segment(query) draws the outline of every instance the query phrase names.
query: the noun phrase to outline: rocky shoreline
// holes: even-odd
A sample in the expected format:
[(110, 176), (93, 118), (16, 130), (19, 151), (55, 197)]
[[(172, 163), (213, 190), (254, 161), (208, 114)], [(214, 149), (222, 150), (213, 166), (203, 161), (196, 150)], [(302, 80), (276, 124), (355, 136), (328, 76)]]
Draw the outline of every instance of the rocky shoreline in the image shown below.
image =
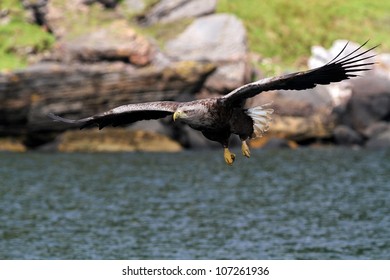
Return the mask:
[[(22, 70), (0, 73), (0, 150), (21, 151), (36, 149), (66, 151), (178, 151), (182, 148), (202, 148), (215, 146), (196, 132), (169, 119), (137, 123), (129, 127), (97, 132), (96, 128), (80, 132), (71, 126), (52, 122), (47, 117), (48, 112), (71, 118), (80, 118), (128, 103), (168, 100), (184, 101), (224, 94), (250, 81), (261, 77), (251, 60), (253, 56), (248, 49), (245, 29), (241, 21), (233, 15), (215, 13), (217, 1), (205, 1), (209, 5), (200, 5), (200, 1), (162, 0), (138, 16), (139, 24), (148, 25), (178, 21), (190, 18), (190, 22), (184, 30), (164, 42), (162, 46), (153, 39), (142, 35), (133, 24), (125, 20), (123, 11), (116, 8), (118, 1), (81, 1), (73, 0), (64, 7), (60, 1), (35, 1), (35, 6), (25, 5), (30, 12), (34, 11), (30, 17), (57, 36), (57, 43), (49, 53), (42, 54), (34, 64)], [(304, 91), (283, 91), (263, 93), (249, 101), (247, 106), (273, 102), (272, 106), (275, 110), (273, 122), (267, 136), (252, 142), (252, 147), (294, 147), (313, 144), (329, 144), (375, 148), (390, 147), (390, 54), (377, 54), (375, 68), (360, 78)], [(69, 34), (71, 29), (64, 17), (76, 9), (88, 17), (96, 7), (115, 15), (102, 25), (74, 34)], [(338, 39), (329, 50), (319, 47), (313, 47), (308, 67), (317, 67), (327, 62), (339, 52), (346, 42)], [(126, 1), (130, 10), (144, 1)], [(352, 51), (358, 45), (350, 43), (347, 52)]]

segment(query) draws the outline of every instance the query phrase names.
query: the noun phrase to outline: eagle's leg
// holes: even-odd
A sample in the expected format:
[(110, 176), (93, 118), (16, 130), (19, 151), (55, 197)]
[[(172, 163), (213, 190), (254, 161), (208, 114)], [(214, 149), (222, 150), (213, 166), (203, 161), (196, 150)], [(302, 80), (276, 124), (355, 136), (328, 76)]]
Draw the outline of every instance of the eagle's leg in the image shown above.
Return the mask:
[(231, 166), (234, 162), (235, 158), (235, 154), (230, 152), (229, 148), (226, 145), (224, 148), (224, 158), (226, 163)]
[(242, 145), (241, 150), (242, 148), (242, 153), (245, 157), (250, 158), (250, 150), (245, 140), (242, 140)]

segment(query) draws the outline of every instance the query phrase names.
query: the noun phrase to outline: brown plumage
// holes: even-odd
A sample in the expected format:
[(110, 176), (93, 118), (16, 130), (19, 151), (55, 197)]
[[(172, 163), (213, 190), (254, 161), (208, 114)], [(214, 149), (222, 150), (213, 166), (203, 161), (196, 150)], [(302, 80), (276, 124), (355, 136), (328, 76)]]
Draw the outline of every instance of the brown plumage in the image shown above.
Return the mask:
[(377, 46), (364, 51), (360, 51), (366, 42), (350, 54), (339, 58), (347, 46), (347, 44), (335, 58), (323, 66), (310, 70), (298, 72), (276, 77), (268, 78), (244, 85), (219, 98), (210, 98), (187, 102), (180, 102), (164, 101), (124, 105), (93, 116), (77, 120), (69, 120), (50, 113), (49, 117), (57, 121), (79, 125), (81, 129), (87, 127), (96, 125), (101, 129), (109, 125), (115, 126), (129, 124), (141, 120), (159, 119), (172, 114), (174, 120), (179, 119), (194, 129), (201, 131), (206, 138), (221, 143), (224, 148), (224, 155), (226, 163), (231, 165), (236, 157), (228, 149), (228, 144), (231, 133), (238, 135), (242, 141), (242, 153), (249, 158), (249, 149), (245, 141), (251, 138), (260, 137), (268, 128), (272, 109), (266, 108), (269, 104), (252, 108), (245, 109), (244, 104), (247, 99), (265, 91), (276, 90), (300, 90), (312, 88), (318, 85), (323, 85), (348, 79), (357, 76), (357, 72), (367, 71), (374, 62), (366, 61), (374, 56), (367, 54)]

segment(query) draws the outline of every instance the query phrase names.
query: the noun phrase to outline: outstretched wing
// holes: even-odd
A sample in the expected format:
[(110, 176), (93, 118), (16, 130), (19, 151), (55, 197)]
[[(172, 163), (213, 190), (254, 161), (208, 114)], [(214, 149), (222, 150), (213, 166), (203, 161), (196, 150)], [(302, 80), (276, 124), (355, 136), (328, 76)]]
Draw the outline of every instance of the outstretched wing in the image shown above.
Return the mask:
[(154, 102), (134, 104), (123, 105), (97, 115), (77, 120), (72, 120), (60, 117), (51, 113), (48, 114), (49, 117), (56, 121), (73, 124), (80, 125), (80, 129), (91, 126), (97, 125), (101, 129), (109, 125), (116, 126), (130, 124), (137, 121), (163, 118), (174, 113), (179, 104), (178, 102), (164, 101)]
[(369, 66), (375, 63), (370, 61), (364, 61), (375, 56), (366, 54), (377, 47), (377, 45), (365, 51), (358, 52), (368, 42), (367, 40), (364, 44), (349, 54), (340, 58), (340, 56), (348, 45), (348, 42), (337, 56), (325, 65), (314, 69), (289, 74), (281, 76), (263, 79), (252, 83), (247, 84), (234, 90), (220, 99), (230, 103), (242, 104), (246, 99), (254, 96), (264, 91), (275, 90), (300, 90), (312, 88), (319, 84), (323, 85), (341, 81), (349, 78), (358, 76), (356, 72), (371, 70)]

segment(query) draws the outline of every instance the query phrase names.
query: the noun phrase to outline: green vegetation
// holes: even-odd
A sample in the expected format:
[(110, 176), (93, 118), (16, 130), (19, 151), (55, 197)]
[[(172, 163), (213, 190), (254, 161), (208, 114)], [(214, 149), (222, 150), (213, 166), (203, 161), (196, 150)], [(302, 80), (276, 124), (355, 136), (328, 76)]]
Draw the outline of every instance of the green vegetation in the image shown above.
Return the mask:
[[(314, 45), (321, 45), (329, 47), (334, 40), (342, 38), (361, 43), (367, 39), (371, 39), (371, 45), (381, 43), (381, 50), (390, 50), (390, 38), (388, 30), (390, 30), (390, 1), (376, 0), (356, 0), (352, 1), (322, 0), (295, 1), (285, 0), (262, 1), (258, 0), (218, 0), (218, 11), (235, 14), (242, 19), (248, 31), (249, 44), (250, 50), (270, 59), (262, 60), (261, 68), (266, 72), (280, 72), (291, 66), (299, 67), (310, 54), (310, 47)], [(0, 0), (0, 69), (16, 69), (26, 66), (28, 55), (41, 52), (50, 48), (55, 41), (54, 36), (39, 26), (27, 22), (25, 12), (19, 0)], [(123, 14), (125, 9), (119, 9), (119, 11), (105, 10), (99, 5), (90, 5), (88, 13), (76, 12), (68, 8), (69, 2), (62, 0), (52, 0), (64, 13), (60, 24), (65, 27), (67, 40), (73, 38), (102, 26), (108, 25), (119, 17), (124, 16), (129, 19), (134, 18), (134, 14)], [(153, 37), (162, 45), (183, 30), (190, 23), (191, 18), (171, 24), (158, 24), (147, 27), (136, 27), (138, 31)], [(158, 0), (146, 0), (146, 11)]]
[(65, 34), (61, 34), (63, 38), (67, 40), (71, 40), (85, 34), (96, 31), (97, 29), (108, 26), (114, 21), (119, 18), (115, 11), (110, 9), (106, 9), (101, 5), (96, 3), (88, 6), (88, 9), (84, 11), (76, 9), (78, 6), (73, 5), (72, 2), (61, 0), (50, 0), (57, 9), (61, 10), (61, 26), (66, 32)]
[(349, 1), (327, 0), (315, 0), (301, 1), (279, 0), (268, 1), (248, 0), (233, 1), (229, 0), (218, 0), (218, 12), (232, 13), (242, 19), (248, 31), (249, 44), (250, 50), (260, 54), (264, 57), (272, 57), (274, 61), (290, 66), (294, 63), (298, 67), (303, 57), (307, 57), (310, 53), (310, 47), (314, 45), (321, 45), (329, 47), (335, 39), (345, 39), (359, 43), (363, 43), (367, 39), (371, 39), (371, 45), (381, 43), (381, 50), (390, 50), (390, 1), (376, 0), (359, 0)]
[(0, 32), (0, 70), (10, 70), (24, 67), (27, 63), (27, 55), (41, 52), (49, 48), (53, 44), (55, 40), (53, 36), (38, 26), (27, 22), (25, 18), (25, 12), (19, 0), (1, 0), (0, 5)]

